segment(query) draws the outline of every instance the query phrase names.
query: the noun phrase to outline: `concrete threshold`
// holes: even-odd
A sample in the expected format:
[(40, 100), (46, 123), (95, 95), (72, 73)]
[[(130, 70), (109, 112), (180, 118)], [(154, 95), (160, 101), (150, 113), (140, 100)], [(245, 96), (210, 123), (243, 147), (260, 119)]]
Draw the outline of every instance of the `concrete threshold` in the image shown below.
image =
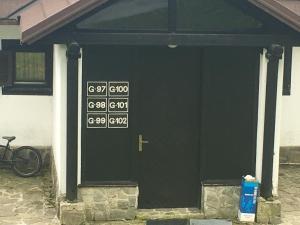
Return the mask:
[(151, 220), (170, 219), (202, 219), (204, 218), (204, 214), (200, 209), (196, 208), (168, 208), (164, 209), (138, 209), (136, 217), (136, 219), (141, 220)]
[(117, 221), (97, 222), (88, 222), (84, 224), (87, 225), (260, 225), (262, 224), (252, 223), (245, 223), (234, 221), (218, 219), (193, 219), (187, 220), (189, 219), (183, 220), (185, 219), (178, 219), (176, 222), (176, 219), (171, 219), (169, 220), (161, 220), (153, 221), (155, 220), (145, 221), (140, 221), (136, 220), (130, 221)]

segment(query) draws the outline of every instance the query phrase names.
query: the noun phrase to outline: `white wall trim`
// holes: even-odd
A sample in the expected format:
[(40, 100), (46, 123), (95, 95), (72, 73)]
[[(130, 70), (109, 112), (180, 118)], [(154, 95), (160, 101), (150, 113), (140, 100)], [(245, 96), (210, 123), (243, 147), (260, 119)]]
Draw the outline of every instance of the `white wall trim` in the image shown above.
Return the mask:
[(53, 154), (55, 159), (55, 163), (57, 175), (58, 189), (58, 194), (63, 196), (66, 192), (66, 148), (67, 146), (66, 141), (67, 129), (66, 125), (67, 117), (67, 63), (66, 52), (67, 48), (66, 45), (58, 44), (53, 45)]
[(78, 61), (78, 139), (78, 157), (77, 176), (77, 184), (81, 184), (82, 180), (81, 182), (81, 145), (82, 144), (81, 139), (81, 128), (82, 116), (82, 57), (83, 49), (81, 49), (81, 57)]
[[(265, 109), (266, 98), (267, 76), (267, 72), (268, 60), (266, 57), (267, 50), (265, 48), (260, 58), (260, 67), (259, 90), (258, 118), (257, 131), (257, 140), (256, 163), (256, 177), (259, 182), (261, 182), (262, 176), (263, 148), (264, 138)], [(283, 79), (284, 57), (283, 55), (283, 59), (279, 61), (278, 80), (277, 96), (276, 115), (274, 141), (274, 146), (273, 169), (273, 195), (277, 196), (278, 192), (278, 187), (279, 165), (279, 160), (280, 138), (280, 129), (282, 101)]]
[(265, 48), (260, 56), (260, 64), (259, 85), (259, 90), (258, 109), (258, 113), (257, 130), (257, 134), (256, 155), (256, 177), (259, 182), (261, 182), (262, 172), (263, 149), (264, 135), (265, 112), (266, 91), (267, 79), (267, 69), (268, 61), (266, 57), (267, 50)]
[(283, 87), (284, 67), (284, 53), (282, 57), (283, 58), (279, 61), (278, 76), (278, 83), (277, 94), (276, 115), (275, 127), (274, 142), (274, 147), (273, 168), (273, 195), (277, 196), (278, 194), (279, 171), (279, 169), (280, 161), (279, 163), (280, 149), (280, 140), (281, 126), (282, 106), (282, 97)]

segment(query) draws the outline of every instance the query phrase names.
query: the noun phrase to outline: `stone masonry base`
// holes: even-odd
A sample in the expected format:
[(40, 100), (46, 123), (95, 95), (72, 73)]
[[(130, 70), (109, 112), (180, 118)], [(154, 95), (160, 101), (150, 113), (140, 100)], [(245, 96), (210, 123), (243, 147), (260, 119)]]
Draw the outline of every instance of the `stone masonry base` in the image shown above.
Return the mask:
[[(179, 209), (156, 209), (138, 210), (138, 187), (83, 187), (79, 188), (78, 198), (80, 202), (74, 203), (60, 202), (60, 219), (62, 225), (87, 225), (91, 224), (108, 225), (144, 225), (146, 220), (159, 219), (157, 220), (168, 219), (229, 219), (233, 221), (233, 224), (240, 224), (237, 219), (239, 205), (240, 187), (238, 186), (203, 185), (202, 190), (202, 211), (199, 209), (189, 209), (185, 208)], [(280, 223), (280, 215), (281, 205), (278, 200), (271, 201), (267, 201), (259, 197), (257, 209), (257, 222), (260, 224), (276, 224)]]
[(226, 186), (211, 184), (204, 184), (202, 188), (202, 209), (206, 218), (233, 219), (237, 217), (238, 213), (239, 206), (240, 190), (240, 186), (229, 186), (231, 185)]
[(129, 220), (133, 220), (136, 216), (138, 200), (138, 187), (83, 187), (79, 189), (79, 200), (83, 202), (84, 206), (85, 216), (87, 221), (108, 221)]
[(259, 199), (258, 197), (257, 212), (257, 217), (256, 219), (258, 223), (265, 224), (280, 224), (281, 220), (281, 202), (278, 200), (267, 201), (261, 197)]

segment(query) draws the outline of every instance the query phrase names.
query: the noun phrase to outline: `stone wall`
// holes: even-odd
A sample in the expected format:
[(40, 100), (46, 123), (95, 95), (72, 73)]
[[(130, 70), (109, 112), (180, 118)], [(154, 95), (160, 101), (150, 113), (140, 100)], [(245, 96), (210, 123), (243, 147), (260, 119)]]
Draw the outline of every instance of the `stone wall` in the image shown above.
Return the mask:
[(80, 187), (79, 190), (79, 200), (83, 202), (84, 204), (85, 217), (87, 221), (110, 221), (127, 220), (131, 220), (135, 218), (137, 212), (138, 200), (138, 187)]
[(280, 163), (293, 163), (300, 164), (300, 146), (298, 147), (281, 147), (280, 150)]
[(240, 194), (240, 186), (230, 186), (212, 185), (208, 185), (204, 184), (202, 187), (202, 209), (206, 218), (219, 218), (232, 219), (236, 218), (238, 214)]

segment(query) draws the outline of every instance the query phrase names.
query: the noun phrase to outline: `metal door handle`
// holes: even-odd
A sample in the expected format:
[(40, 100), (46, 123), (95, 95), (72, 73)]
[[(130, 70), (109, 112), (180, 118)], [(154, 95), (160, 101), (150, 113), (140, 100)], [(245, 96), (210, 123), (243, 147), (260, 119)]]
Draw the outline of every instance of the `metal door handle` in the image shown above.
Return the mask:
[(143, 150), (143, 144), (147, 144), (150, 142), (146, 140), (143, 140), (143, 135), (138, 135), (138, 146), (139, 150), (138, 148), (139, 152), (142, 152)]

